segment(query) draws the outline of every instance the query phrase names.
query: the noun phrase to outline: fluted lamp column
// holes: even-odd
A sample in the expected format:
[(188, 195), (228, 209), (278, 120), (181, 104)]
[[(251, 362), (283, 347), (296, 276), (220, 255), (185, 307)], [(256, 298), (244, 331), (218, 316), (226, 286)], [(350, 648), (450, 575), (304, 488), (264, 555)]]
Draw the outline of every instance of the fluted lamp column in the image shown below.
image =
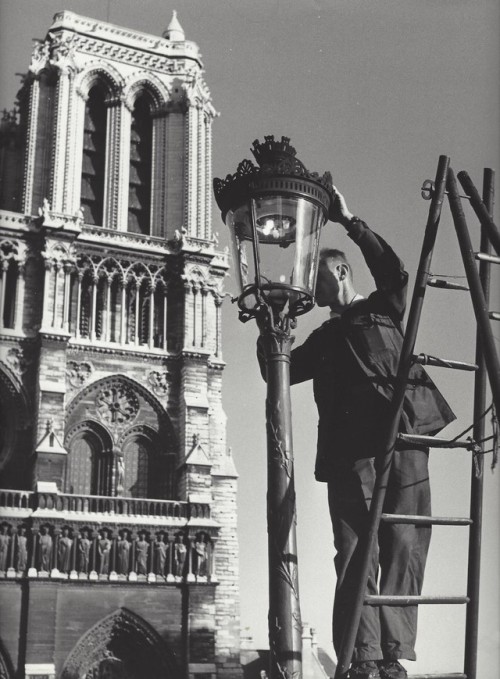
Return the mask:
[(298, 585), (298, 567), (295, 526), (296, 521), (290, 392), (290, 358), (292, 339), (290, 332), (296, 317), (313, 308), (321, 228), (327, 220), (333, 193), (330, 174), (319, 175), (308, 171), (297, 157), (288, 137), (276, 142), (273, 136), (267, 136), (263, 143), (255, 141), (251, 150), (258, 164), (243, 159), (234, 174), (214, 181), (214, 193), (223, 218), (230, 231), (233, 254), (234, 275), (239, 287), (237, 300), (240, 320), (245, 322), (254, 317), (260, 330), (259, 342), (266, 368), (267, 388), (266, 412), (268, 485), (267, 505), (269, 577), (269, 617), (270, 679), (298, 679), (302, 677), (302, 632)]

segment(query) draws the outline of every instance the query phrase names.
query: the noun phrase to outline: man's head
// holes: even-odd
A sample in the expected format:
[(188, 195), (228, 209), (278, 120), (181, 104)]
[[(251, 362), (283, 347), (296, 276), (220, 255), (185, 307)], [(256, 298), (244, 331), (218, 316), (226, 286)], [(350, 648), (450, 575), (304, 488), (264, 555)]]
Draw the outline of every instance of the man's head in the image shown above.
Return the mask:
[(344, 252), (336, 249), (322, 249), (320, 253), (317, 280), (315, 292), (316, 302), (319, 307), (330, 306), (334, 311), (341, 310), (347, 306), (355, 294), (353, 283), (352, 269), (346, 257)]

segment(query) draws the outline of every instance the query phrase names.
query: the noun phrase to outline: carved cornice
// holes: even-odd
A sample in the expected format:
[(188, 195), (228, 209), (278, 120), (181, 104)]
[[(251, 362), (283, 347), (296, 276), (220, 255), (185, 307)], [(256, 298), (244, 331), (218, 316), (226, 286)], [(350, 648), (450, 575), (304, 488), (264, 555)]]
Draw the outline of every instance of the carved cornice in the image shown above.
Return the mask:
[(5, 210), (0, 210), (0, 228), (12, 230), (12, 232), (22, 231), (27, 233), (33, 225), (32, 217), (18, 213)]
[(99, 346), (96, 341), (86, 340), (71, 338), (69, 344), (70, 349), (74, 351), (82, 351), (89, 354), (104, 354), (124, 357), (128, 359), (140, 359), (140, 361), (149, 364), (156, 363), (163, 364), (163, 362), (172, 357), (163, 349), (157, 348), (149, 349), (146, 345), (143, 349), (133, 348), (129, 345), (107, 345)]
[(76, 31), (80, 37), (88, 40), (106, 44), (120, 48), (126, 45), (129, 49), (133, 49), (163, 58), (179, 58), (184, 57), (195, 61), (201, 65), (201, 57), (198, 46), (193, 42), (188, 40), (180, 41), (171, 41), (165, 38), (125, 28), (117, 25), (83, 16), (67, 11), (62, 11), (55, 15), (51, 31), (62, 30)]
[(147, 236), (87, 225), (84, 225), (82, 232), (79, 238), (80, 243), (94, 243), (102, 248), (103, 245), (111, 245), (118, 249), (127, 249), (131, 251), (137, 251), (143, 254), (175, 254), (176, 250), (174, 246), (163, 238), (151, 236)]

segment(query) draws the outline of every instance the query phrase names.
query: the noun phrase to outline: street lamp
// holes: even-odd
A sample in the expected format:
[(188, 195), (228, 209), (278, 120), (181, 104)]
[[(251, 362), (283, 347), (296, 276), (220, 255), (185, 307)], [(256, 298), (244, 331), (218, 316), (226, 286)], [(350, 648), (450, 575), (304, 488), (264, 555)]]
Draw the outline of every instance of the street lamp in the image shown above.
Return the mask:
[(251, 150), (259, 166), (246, 159), (240, 163), (235, 174), (214, 181), (214, 193), (223, 218), (230, 230), (236, 279), (239, 289), (238, 301), (240, 321), (256, 318), (260, 332), (260, 344), (266, 364), (267, 388), (266, 408), (268, 480), (267, 507), (269, 575), (269, 631), (271, 679), (300, 679), (302, 675), (302, 631), (298, 587), (295, 500), (291, 422), (290, 377), (291, 330), (297, 316), (313, 308), (321, 227), (327, 220), (333, 197), (330, 173), (320, 175), (308, 171), (296, 157), (296, 151), (285, 137), (276, 142), (273, 136), (267, 136), (263, 143), (255, 141)]

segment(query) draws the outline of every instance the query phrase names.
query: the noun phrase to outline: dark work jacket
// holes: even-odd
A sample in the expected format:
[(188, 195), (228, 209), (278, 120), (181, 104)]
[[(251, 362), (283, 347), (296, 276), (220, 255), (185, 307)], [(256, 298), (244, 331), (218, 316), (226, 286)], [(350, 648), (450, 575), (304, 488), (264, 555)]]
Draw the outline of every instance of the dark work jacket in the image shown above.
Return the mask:
[[(385, 241), (362, 222), (356, 222), (347, 233), (360, 248), (376, 284), (376, 290), (368, 298), (356, 303), (337, 318), (333, 318), (314, 331), (304, 343), (291, 352), (291, 384), (312, 379), (315, 399), (319, 411), (318, 442), (315, 475), (318, 481), (328, 481), (341, 461), (375, 456), (383, 444), (389, 422), (389, 404), (392, 398), (403, 339), (402, 322), (405, 309), (408, 278), (401, 261)], [(399, 430), (417, 434), (435, 434), (456, 418), (449, 406), (424, 369), (418, 363), (411, 366)], [(339, 346), (344, 350), (342, 364), (335, 366), (335, 353)], [(340, 369), (343, 377), (341, 390), (337, 389), (333, 375)]]

